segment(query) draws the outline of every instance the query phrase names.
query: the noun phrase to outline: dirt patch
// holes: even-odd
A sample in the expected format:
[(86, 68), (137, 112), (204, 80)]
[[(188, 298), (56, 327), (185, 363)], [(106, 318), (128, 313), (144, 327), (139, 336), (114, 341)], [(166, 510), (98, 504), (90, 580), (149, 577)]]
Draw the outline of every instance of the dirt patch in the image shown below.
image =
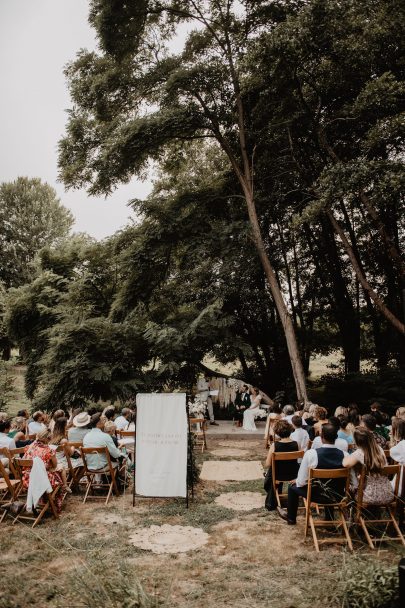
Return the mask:
[(214, 481), (240, 481), (262, 479), (263, 477), (263, 467), (259, 461), (204, 461), (200, 475), (201, 480)]
[(158, 554), (167, 553), (183, 553), (198, 549), (207, 543), (209, 539), (209, 535), (200, 528), (196, 528), (189, 526), (173, 526), (166, 524), (162, 526), (152, 526), (148, 528), (143, 528), (136, 531), (129, 536), (129, 539), (132, 544), (142, 549), (151, 551)]
[(215, 503), (221, 506), (237, 511), (251, 511), (257, 509), (264, 509), (265, 496), (258, 492), (228, 492), (223, 494), (222, 494), (215, 498)]

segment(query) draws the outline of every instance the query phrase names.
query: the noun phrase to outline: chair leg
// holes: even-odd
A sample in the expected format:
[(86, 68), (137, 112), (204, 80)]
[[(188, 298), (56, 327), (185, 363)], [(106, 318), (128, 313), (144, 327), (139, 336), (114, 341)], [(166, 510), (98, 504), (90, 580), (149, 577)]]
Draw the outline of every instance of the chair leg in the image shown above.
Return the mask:
[(369, 533), (363, 517), (364, 516), (360, 516), (359, 521), (365, 535), (368, 543), (371, 549), (375, 550), (375, 547), (373, 542)]
[(306, 538), (308, 534), (308, 529), (310, 517), (310, 506), (308, 503), (306, 498), (304, 498), (304, 503), (306, 511), (305, 526), (304, 538)]
[(106, 498), (105, 505), (107, 505), (111, 496), (113, 488), (113, 480), (110, 484), (108, 493)]
[(398, 537), (403, 545), (405, 546), (405, 540), (400, 528), (396, 520), (395, 515), (395, 508), (391, 507), (388, 507), (388, 511), (389, 511), (392, 523), (398, 535)]
[(346, 539), (347, 543), (349, 547), (350, 551), (353, 551), (353, 547), (351, 538), (349, 532), (343, 509), (339, 508), (340, 518), (341, 516), (342, 525)]
[(84, 504), (86, 501), (91, 488), (93, 479), (92, 476), (88, 476), (88, 480), (85, 495), (83, 501)]
[(312, 515), (310, 512), (309, 521), (312, 533), (314, 543), (316, 552), (319, 553), (320, 551), (319, 545), (316, 533), (316, 530), (313, 519)]
[(45, 504), (38, 515), (34, 521), (32, 525), (32, 528), (34, 528), (41, 520), (44, 515), (48, 509), (51, 503), (47, 502)]

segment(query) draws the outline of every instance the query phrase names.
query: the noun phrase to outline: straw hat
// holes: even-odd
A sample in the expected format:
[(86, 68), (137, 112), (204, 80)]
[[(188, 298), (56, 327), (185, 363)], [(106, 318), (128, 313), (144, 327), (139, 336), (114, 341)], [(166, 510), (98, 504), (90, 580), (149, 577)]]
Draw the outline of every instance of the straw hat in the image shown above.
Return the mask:
[(81, 412), (73, 418), (73, 425), (76, 427), (83, 427), (87, 426), (90, 422), (91, 418), (89, 414), (86, 412)]

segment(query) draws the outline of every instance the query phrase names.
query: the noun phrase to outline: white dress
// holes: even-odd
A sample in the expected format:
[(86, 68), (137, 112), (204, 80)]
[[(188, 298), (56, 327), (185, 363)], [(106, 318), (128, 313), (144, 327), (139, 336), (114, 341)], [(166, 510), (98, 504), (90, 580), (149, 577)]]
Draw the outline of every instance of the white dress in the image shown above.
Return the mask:
[(255, 420), (256, 412), (259, 407), (261, 399), (261, 395), (257, 395), (253, 400), (250, 407), (244, 411), (243, 418), (243, 429), (249, 431), (256, 431), (257, 429), (254, 420)]

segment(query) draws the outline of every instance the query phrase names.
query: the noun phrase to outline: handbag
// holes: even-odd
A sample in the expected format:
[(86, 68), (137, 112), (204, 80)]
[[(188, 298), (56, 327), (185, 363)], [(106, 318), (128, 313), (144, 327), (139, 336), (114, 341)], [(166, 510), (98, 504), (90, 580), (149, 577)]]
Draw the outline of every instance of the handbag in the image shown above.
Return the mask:
[(392, 503), (395, 497), (390, 481), (385, 475), (369, 475), (366, 481), (366, 485), (363, 494), (363, 501), (368, 504), (377, 506)]

